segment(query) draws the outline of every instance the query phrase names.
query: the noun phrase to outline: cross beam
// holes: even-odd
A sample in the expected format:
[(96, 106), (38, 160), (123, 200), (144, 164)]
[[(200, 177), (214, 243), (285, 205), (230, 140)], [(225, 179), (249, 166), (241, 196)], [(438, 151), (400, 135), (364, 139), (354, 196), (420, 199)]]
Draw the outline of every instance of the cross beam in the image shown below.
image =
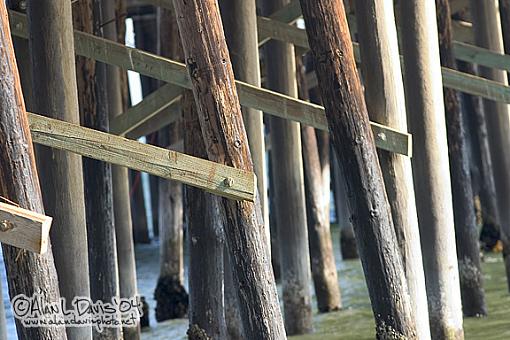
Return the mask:
[(7, 244), (26, 250), (41, 254), (47, 251), (50, 227), (52, 222), (52, 218), (14, 205), (0, 202), (0, 242)]
[[(501, 102), (510, 103), (510, 87), (500, 83), (444, 67), (442, 67), (443, 85), (449, 88)], [(455, 58), (489, 67), (497, 67), (510, 71), (510, 56), (498, 54), (489, 50), (475, 46), (455, 41), (454, 46)], [(275, 21), (269, 18), (259, 17), (258, 24), (261, 30), (267, 33), (271, 33), (272, 38), (282, 41), (294, 44), (294, 45), (308, 50), (309, 46), (306, 31), (291, 25)], [(359, 47), (358, 43), (353, 43), (356, 61), (360, 63)], [(310, 88), (318, 84), (314, 75), (309, 83)]]
[(72, 152), (87, 157), (145, 172), (167, 179), (176, 181), (193, 186), (223, 197), (240, 200), (254, 201), (256, 184), (256, 176), (252, 173), (217, 163), (161, 148), (77, 125), (31, 113), (28, 113), (29, 123), (33, 141), (43, 145)]
[[(191, 84), (184, 64), (141, 50), (125, 46), (121, 44), (85, 33), (76, 30), (74, 36), (76, 54), (109, 64), (113, 65), (186, 88), (191, 88)], [(241, 104), (282, 118), (292, 120), (324, 130), (328, 129), (327, 120), (322, 106), (313, 104), (276, 92), (261, 88), (236, 80), (236, 84)], [(405, 132), (401, 132), (379, 124), (371, 122), (375, 143), (379, 148), (404, 155), (411, 156), (411, 136)], [(12, 34), (23, 38), (27, 38), (27, 27), (26, 16), (10, 10), (10, 18)]]

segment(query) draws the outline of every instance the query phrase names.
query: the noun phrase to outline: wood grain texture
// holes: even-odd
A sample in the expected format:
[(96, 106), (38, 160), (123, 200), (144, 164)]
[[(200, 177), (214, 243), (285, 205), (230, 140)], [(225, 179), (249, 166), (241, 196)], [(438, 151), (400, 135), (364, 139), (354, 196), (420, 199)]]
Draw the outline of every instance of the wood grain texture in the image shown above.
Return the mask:
[(49, 232), (52, 221), (51, 217), (41, 214), (9, 204), (4, 203), (0, 203), (0, 242), (8, 244), (12, 246), (41, 254), (43, 254), (47, 251), (49, 236)]
[[(95, 60), (111, 64), (130, 70), (189, 89), (191, 85), (184, 64), (147, 52), (129, 47), (85, 33), (76, 31), (75, 37), (76, 54), (95, 59)], [(263, 111), (274, 116), (292, 120), (323, 130), (328, 129), (323, 107), (305, 102), (286, 95), (235, 80), (239, 97), (242, 105)], [(377, 146), (386, 150), (408, 155), (410, 155), (411, 137), (407, 132), (402, 132), (372, 123), (375, 129), (374, 134)], [(10, 17), (13, 34), (22, 37), (26, 37), (26, 21), (24, 15), (10, 10)]]
[[(61, 295), (66, 298), (68, 307), (76, 296), (90, 296), (90, 286), (87, 241), (87, 226), (84, 194), (83, 159), (78, 155), (43, 146), (37, 146), (37, 161), (41, 184), (46, 212), (54, 218), (51, 236)], [(80, 122), (73, 31), (72, 6), (68, 0), (57, 0), (48, 2), (28, 2), (27, 14), (28, 24), (30, 57), (32, 68), (32, 102), (34, 110), (46, 116), (77, 124)], [(66, 331), (69, 338), (87, 339), (90, 335), (90, 327), (68, 327)]]
[[(476, 221), (474, 197), (469, 166), (469, 159), (463, 114), (457, 92), (451, 89), (444, 88), (444, 95), (448, 145), (451, 176), (457, 255), (459, 268), (463, 316), (477, 317), (487, 315), (487, 309), (483, 284), (483, 275), (481, 270), (480, 245), (478, 241), (479, 233)], [(440, 57), (442, 66), (454, 69), (456, 65), (453, 53), (451, 17), (449, 0), (436, 0), (437, 19), (439, 39)]]
[[(510, 147), (510, 122), (508, 118), (510, 114), (508, 105), (491, 101), (484, 100), (483, 105), (493, 166), (493, 173), (496, 190), (497, 201), (501, 226), (500, 230), (504, 248), (503, 255), (505, 264), (508, 287), (510, 291), (510, 208), (510, 202), (508, 194), (510, 187)], [(491, 50), (497, 53), (504, 53), (504, 44), (499, 10), (499, 0), (486, 0), (481, 2), (474, 0), (470, 0), (472, 11), (475, 37), (477, 45)], [(507, 72), (481, 67), (478, 73), (484, 77), (503, 84), (508, 84)]]
[[(253, 168), (246, 132), (244, 128), (232, 67), (221, 21), (217, 0), (175, 0), (174, 4), (187, 67), (191, 80), (205, 147), (210, 160), (250, 172)], [(220, 204), (221, 216), (224, 220), (225, 234), (234, 274), (234, 280), (241, 310), (242, 324), (248, 339), (285, 339), (285, 331), (278, 301), (275, 281), (267, 254), (260, 204), (257, 197), (255, 203), (222, 199)]]
[(400, 18), (402, 22), (402, 53), (404, 57), (404, 80), (409, 127), (414, 136), (415, 155), (412, 161), (416, 203), (419, 224), (426, 284), (431, 333), (432, 339), (463, 339), (463, 325), (457, 256), (455, 246), (455, 236), (447, 137), (438, 38), (435, 1), (407, 0), (400, 3)]
[(139, 103), (131, 107), (125, 112), (113, 118), (110, 122), (110, 133), (118, 135), (126, 135), (141, 126), (145, 123), (170, 106), (178, 102), (181, 98), (182, 88), (176, 86), (171, 84), (166, 84), (146, 97)]
[(352, 213), (352, 218), (358, 247), (371, 301), (376, 327), (376, 337), (383, 339), (416, 338), (416, 323), (409, 296), (408, 289), (383, 178), (373, 138), (370, 132), (368, 113), (356, 67), (349, 30), (342, 0), (300, 0), (323, 101), (336, 154), (343, 171)]
[[(0, 6), (0, 76), (2, 80), (0, 86), (0, 195), (17, 204), (21, 207), (39, 213), (44, 214), (43, 202), (39, 182), (30, 132), (11, 38), (5, 2), (1, 1)], [(20, 293), (29, 296), (40, 291), (44, 296), (46, 301), (58, 303), (60, 297), (57, 273), (50, 244), (47, 251), (43, 256), (4, 244), (2, 248), (9, 286), (9, 294), (12, 299)], [(22, 339), (47, 340), (55, 339), (62, 340), (68, 339), (64, 328), (26, 328), (16, 319), (17, 334)]]
[[(355, 2), (356, 13), (359, 20), (358, 31), (362, 75), (364, 80), (365, 90), (365, 99), (370, 119), (401, 130), (408, 131), (406, 106), (394, 12), (392, 3), (384, 0), (367, 1)], [(379, 149), (378, 155), (384, 178), (386, 190), (391, 208), (392, 217), (402, 258), (409, 291), (412, 309), (416, 319), (417, 329), (417, 338), (422, 339), (430, 339), (430, 331), (420, 238), (420, 233), (417, 216), (411, 159)]]
[[(272, 116), (268, 119), (271, 145), (271, 174), (275, 178), (273, 202), (277, 208), (274, 212), (276, 217), (283, 302), (283, 308), (286, 332), (290, 335), (310, 333), (312, 329), (312, 305), (309, 287), (311, 283), (310, 266), (310, 256), (302, 256), (309, 253), (307, 219), (304, 186), (303, 160), (301, 144), (301, 127), (298, 123)], [(283, 93), (291, 97), (298, 98), (298, 91), (296, 75), (296, 64), (294, 47), (290, 44), (272, 40), (264, 47), (265, 59), (272, 61), (266, 64), (266, 85), (269, 89)], [(261, 2), (262, 13), (273, 13), (288, 4), (288, 0), (266, 0)]]
[(146, 172), (161, 177), (182, 182), (228, 198), (253, 201), (255, 194), (256, 177), (253, 173), (211, 162), (161, 148), (90, 129), (73, 124), (30, 113), (30, 128), (36, 143), (73, 152), (88, 157)]

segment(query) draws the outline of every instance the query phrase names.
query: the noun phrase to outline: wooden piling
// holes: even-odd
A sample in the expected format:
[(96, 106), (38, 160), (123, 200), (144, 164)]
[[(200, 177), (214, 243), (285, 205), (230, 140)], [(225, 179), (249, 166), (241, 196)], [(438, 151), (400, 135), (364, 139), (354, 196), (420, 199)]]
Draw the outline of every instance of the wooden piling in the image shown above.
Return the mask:
[[(365, 88), (365, 98), (370, 119), (401, 131), (408, 131), (405, 99), (393, 3), (383, 0), (356, 2), (356, 14), (360, 48), (361, 67)], [(413, 312), (416, 317), (417, 335), (419, 339), (430, 339), (430, 332), (427, 305), (427, 299), (420, 241), (420, 234), (417, 215), (411, 162), (410, 158), (385, 151), (379, 149), (378, 154), (384, 178), (386, 190), (390, 204), (393, 221), (403, 261)]]
[(429, 1), (407, 0), (400, 3), (401, 10), (400, 15), (402, 27), (402, 50), (404, 58), (404, 79), (409, 126), (413, 136), (415, 152), (412, 160), (418, 218), (419, 223), (428, 301), (432, 339), (462, 339), (463, 335), (459, 277), (455, 245), (455, 237), (451, 188), (442, 87), (441, 67), (439, 57), (439, 48), (437, 40), (437, 27), (434, 2)]
[[(451, 178), (457, 252), (463, 312), (465, 316), (483, 316), (487, 314), (480, 257), (479, 234), (476, 223), (474, 197), (472, 188), (465, 134), (465, 127), (457, 91), (450, 89), (444, 88), (444, 96)], [(445, 0), (436, 0), (437, 21), (438, 27), (441, 65), (456, 70), (456, 65), (453, 53), (453, 44), (451, 16), (449, 2)]]
[[(157, 303), (156, 310), (156, 320), (161, 321), (185, 317), (188, 312), (188, 295), (184, 287), (183, 221), (183, 184), (159, 178), (159, 200), (158, 217), (160, 229), (160, 271), (155, 295)], [(158, 9), (157, 13), (158, 29), (158, 49), (160, 55), (178, 60), (183, 60), (183, 54), (175, 16), (169, 10)], [(163, 147), (167, 147), (180, 141), (183, 136), (182, 130), (184, 126), (180, 121), (176, 121), (166, 128), (161, 129), (158, 133), (158, 144)]]
[[(244, 127), (231, 64), (216, 0), (176, 0), (174, 4), (185, 55), (186, 63), (191, 80), (201, 128), (207, 153), (210, 160), (250, 171), (253, 169), (246, 133)], [(224, 225), (227, 244), (231, 255), (234, 277), (240, 302), (243, 325), (247, 339), (285, 339), (285, 333), (282, 317), (279, 308), (275, 282), (267, 256), (266, 244), (263, 232), (260, 204), (222, 199), (220, 206), (220, 217), (226, 221)]]
[[(233, 0), (222, 0), (219, 2), (221, 11), (225, 34), (233, 66), (235, 78), (255, 86), (261, 87), (260, 63), (259, 58), (257, 25), (256, 0), (247, 0), (243, 1)], [(254, 167), (254, 171), (257, 177), (257, 186), (261, 202), (267, 242), (270, 242), (269, 216), (267, 187), (265, 174), (266, 164), (266, 155), (264, 125), (262, 111), (246, 107), (242, 107), (243, 119), (247, 134), (250, 150), (252, 156)]]
[(301, 5), (324, 104), (335, 149), (343, 170), (353, 213), (352, 217), (356, 235), (376, 323), (377, 338), (416, 338), (416, 324), (410, 301), (405, 275), (395, 233), (373, 137), (370, 133), (368, 115), (359, 78), (357, 74), (351, 40), (342, 0), (301, 0)]
[[(111, 301), (119, 296), (119, 284), (113, 204), (111, 164), (88, 158), (84, 158), (83, 162), (88, 234), (89, 264), (89, 272), (91, 283), (91, 297), (93, 301)], [(109, 128), (109, 119), (108, 115), (109, 107), (109, 82), (108, 78), (113, 75), (108, 71), (110, 66), (97, 62), (91, 76), (88, 69), (80, 70), (80, 76), (86, 78), (81, 83), (80, 92), (86, 93), (84, 87), (91, 86), (94, 93), (93, 97), (89, 97), (87, 102), (83, 102), (81, 107), (82, 113), (83, 125), (98, 130), (108, 132)], [(113, 2), (101, 1), (91, 1), (92, 8), (93, 34), (105, 37), (104, 31), (109, 24), (115, 27), (114, 6)], [(121, 336), (121, 328), (108, 328), (100, 332), (93, 328), (93, 339), (116, 339)]]
[[(128, 169), (124, 167), (116, 165), (112, 165), (112, 188), (114, 212), (116, 247), (118, 263), (119, 297), (130, 299), (137, 296), (137, 284), (132, 221), (129, 186)], [(121, 89), (121, 85), (120, 68), (109, 65), (106, 70), (107, 74), (107, 96), (110, 121), (123, 112), (124, 104)], [(105, 20), (106, 24), (103, 31), (104, 37), (116, 41), (118, 38), (117, 25), (120, 25), (119, 19), (115, 14), (113, 4), (109, 1), (103, 1)], [(125, 340), (138, 340), (140, 337), (140, 324), (135, 327), (124, 327), (122, 334)]]
[[(329, 193), (329, 185), (326, 189), (323, 176), (327, 175), (323, 171), (316, 133), (313, 127), (302, 125), (301, 130), (301, 139), (304, 169), (306, 210), (310, 260), (311, 269), (318, 309), (320, 313), (330, 312), (341, 308), (341, 298), (330, 230), (329, 217), (329, 205), (329, 196), (324, 194), (325, 189)], [(308, 94), (303, 63), (298, 59), (297, 66), (297, 76), (300, 99), (307, 100)], [(327, 146), (329, 152), (329, 142)]]
[[(489, 143), (491, 154), (499, 215), (501, 226), (500, 230), (503, 243), (503, 254), (506, 271), (508, 288), (510, 292), (510, 208), (510, 198), (508, 194), (510, 190), (510, 132), (509, 109), (507, 104), (483, 99), (483, 105), (485, 117), (487, 124)], [(482, 1), (470, 0), (475, 39), (477, 45), (499, 53), (504, 53), (504, 47), (500, 17), (498, 10), (498, 0), (490, 0)], [(491, 79), (507, 86), (508, 82), (506, 73), (500, 70), (483, 67), (479, 67), (479, 74), (485, 78)]]
[[(44, 213), (43, 202), (36, 167), (34, 154), (18, 71), (15, 59), (5, 2), (1, 1), (0, 6), (0, 53), (3, 57), (0, 61), (0, 75), (2, 82), (0, 89), (0, 142), (0, 195), (19, 205), (24, 208), (40, 213)], [(42, 255), (24, 251), (4, 244), (2, 246), (9, 287), (9, 294), (12, 299), (19, 294), (24, 294), (28, 296), (40, 291), (44, 291), (46, 301), (58, 303), (60, 296), (58, 279), (52, 252), (52, 247), (48, 243), (48, 251)], [(47, 340), (54, 339), (63, 340), (67, 339), (65, 328), (44, 328), (40, 327), (28, 328), (23, 326), (20, 320), (16, 320), (18, 337), (22, 339)], [(85, 279), (89, 276), (85, 273)]]
[[(37, 148), (37, 156), (42, 186), (44, 204), (48, 214), (54, 218), (51, 235), (61, 295), (67, 299), (68, 307), (76, 296), (89, 296), (90, 292), (89, 269), (87, 245), (87, 234), (82, 161), (80, 156), (63, 151), (41, 146)], [(28, 11), (29, 45), (31, 56), (32, 70), (33, 102), (35, 111), (49, 117), (80, 124), (77, 90), (71, 3), (66, 0), (58, 0), (49, 2), (28, 2)], [(66, 331), (70, 338), (90, 338), (90, 327), (68, 327)]]
[[(271, 146), (271, 168), (272, 174), (275, 179), (274, 186), (278, 240), (283, 296), (283, 307), (286, 331), (290, 335), (310, 333), (312, 329), (312, 314), (311, 299), (309, 288), (311, 281), (309, 257), (302, 254), (309, 254), (306, 210), (304, 188), (303, 161), (302, 157), (300, 124), (276, 117), (269, 118)], [(277, 41), (270, 41), (265, 46), (266, 74), (266, 87), (293, 97), (298, 98), (295, 53), (293, 45)], [(264, 0), (262, 4), (264, 14), (269, 15), (289, 3), (289, 0)]]
[[(189, 277), (190, 299), (190, 311), (189, 315), (190, 327), (187, 334), (191, 340), (204, 339), (196, 334), (203, 330), (209, 339), (226, 339), (225, 311), (223, 283), (224, 261), (223, 255), (224, 251), (224, 243), (223, 224), (219, 214), (219, 199), (213, 195), (196, 188), (185, 186), (185, 200), (187, 227), (187, 241), (189, 248)], [(207, 159), (207, 155), (203, 140), (193, 95), (189, 90), (185, 92), (182, 102), (184, 141), (184, 150), (186, 154)]]

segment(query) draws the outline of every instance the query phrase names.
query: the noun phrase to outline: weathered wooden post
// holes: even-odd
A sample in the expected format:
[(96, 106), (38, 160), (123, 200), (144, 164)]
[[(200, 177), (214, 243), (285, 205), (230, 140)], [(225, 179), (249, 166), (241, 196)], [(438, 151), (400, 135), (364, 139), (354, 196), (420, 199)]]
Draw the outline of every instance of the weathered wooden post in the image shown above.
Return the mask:
[(351, 220), (351, 214), (345, 186), (343, 173), (340, 167), (339, 161), (335, 155), (333, 155), (332, 168), (333, 191), (335, 202), (335, 207), (337, 220), (340, 230), (339, 238), (341, 255), (343, 260), (350, 259), (355, 259), (359, 258), (359, 255), (355, 239), (354, 230)]
[[(304, 193), (304, 181), (301, 142), (300, 124), (277, 117), (269, 118), (271, 145), (271, 170), (275, 180), (274, 186), (278, 240), (278, 244), (280, 255), (284, 318), (286, 330), (289, 335), (307, 333), (312, 330), (312, 309), (309, 288), (311, 279), (309, 257), (303, 255), (309, 253), (305, 198)], [(298, 95), (294, 46), (287, 43), (276, 41), (270, 41), (265, 45), (266, 67), (267, 78), (266, 83), (267, 88), (295, 97)], [(268, 16), (290, 2), (289, 0), (263, 0), (263, 14)]]
[[(329, 195), (326, 202), (325, 189), (323, 176), (330, 175), (323, 172), (316, 133), (313, 127), (301, 125), (301, 138), (305, 184), (306, 211), (308, 231), (309, 248), (311, 269), (318, 309), (322, 313), (341, 309), (341, 298), (330, 230), (329, 217), (329, 204)], [(298, 59), (297, 66), (297, 75), (300, 100), (309, 100), (304, 67)], [(329, 186), (327, 190), (329, 194)], [(329, 149), (329, 142), (327, 148)]]
[[(393, 5), (392, 1), (378, 0), (356, 2), (356, 14), (360, 48), (362, 74), (364, 79), (366, 103), (370, 118), (374, 121), (402, 131), (408, 131), (404, 90)], [(430, 333), (425, 282), (420, 241), (420, 234), (417, 215), (411, 163), (410, 158), (386, 151), (380, 150), (378, 154), (384, 178), (386, 190), (390, 204), (393, 221), (403, 261), (413, 312), (416, 317), (417, 335), (418, 339), (430, 339)]]
[[(90, 292), (87, 249), (87, 232), (84, 194), (82, 160), (80, 156), (60, 150), (41, 146), (37, 148), (40, 177), (44, 179), (41, 183), (45, 208), (54, 219), (51, 235), (61, 294), (66, 298), (69, 305), (75, 296), (89, 296)], [(28, 2), (28, 11), (29, 45), (31, 56), (32, 70), (33, 102), (35, 111), (46, 116), (78, 124), (80, 123), (77, 90), (71, 3), (66, 0), (58, 0), (49, 2), (33, 1)], [(66, 329), (71, 338), (90, 338), (90, 327), (70, 327)]]
[[(191, 80), (204, 142), (210, 160), (249, 171), (253, 170), (247, 139), (243, 124), (237, 91), (234, 85), (234, 77), (216, 0), (175, 0), (174, 4), (185, 55), (186, 63)], [(267, 255), (260, 205), (256, 203), (221, 199), (220, 216), (224, 221), (226, 241), (231, 255), (232, 265), (242, 312), (243, 324), (247, 339), (285, 339), (285, 332), (279, 306), (274, 278)], [(229, 185), (233, 179), (226, 178), (225, 185)]]
[[(18, 204), (22, 207), (40, 213), (44, 213), (43, 202), (39, 184), (29, 127), (24, 105), (22, 91), (13, 49), (6, 6), (3, 0), (0, 4), (0, 55), (5, 56), (0, 59), (0, 75), (2, 82), (0, 89), (0, 163), (0, 195)], [(10, 297), (13, 298), (19, 294), (30, 296), (38, 291), (43, 290), (47, 302), (58, 302), (60, 297), (57, 274), (50, 244), (47, 253), (40, 255), (6, 245), (2, 245), (4, 260), (6, 266)], [(22, 339), (47, 340), (54, 339), (67, 339), (65, 328), (44, 328), (40, 327), (28, 328), (23, 326), (20, 321), (16, 320), (18, 336)]]
[[(500, 222), (497, 206), (496, 191), (493, 173), (493, 167), (488, 137), (486, 119), (483, 110), (482, 98), (461, 92), (463, 115), (466, 118), (469, 131), (466, 135), (471, 136), (470, 142), (471, 172), (472, 185), (474, 194), (479, 196), (482, 221), (484, 228), (492, 228), (499, 230), (500, 226)], [(466, 62), (456, 61), (459, 71), (475, 75), (476, 73), (474, 65)]]
[[(119, 296), (119, 285), (112, 191), (112, 173), (110, 164), (84, 157), (83, 165), (87, 220), (89, 259), (89, 272), (91, 284), (90, 291), (92, 300), (111, 301)], [(88, 94), (81, 103), (82, 117), (84, 126), (107, 132), (109, 128), (108, 112), (109, 108), (108, 97), (108, 78), (113, 75), (107, 71), (112, 67), (101, 63), (95, 63), (94, 68), (89, 68), (90, 62), (86, 60), (77, 71), (80, 77), (79, 88), (80, 92)], [(84, 10), (91, 13), (77, 13), (78, 20), (92, 20), (92, 30), (95, 35), (105, 36), (104, 31), (107, 25), (115, 30), (114, 3), (110, 1), (96, 1), (80, 4)], [(107, 328), (98, 333), (94, 328), (93, 333), (95, 339), (117, 339), (121, 334), (119, 328)]]
[[(137, 288), (133, 233), (130, 202), (128, 169), (117, 165), (112, 165), (112, 181), (116, 245), (118, 264), (119, 294), (121, 298), (132, 298), (137, 296)], [(106, 70), (107, 74), (107, 95), (108, 107), (110, 120), (123, 112), (123, 101), (121, 91), (120, 69), (109, 65)], [(116, 27), (118, 18), (114, 17), (112, 13), (111, 1), (104, 1), (105, 10), (104, 12), (106, 25), (103, 32), (105, 38), (117, 41), (118, 37)], [(132, 327), (123, 328), (123, 336), (125, 340), (137, 340), (140, 336), (140, 326)]]
[[(185, 317), (188, 312), (188, 296), (183, 285), (184, 281), (183, 229), (183, 184), (173, 181), (159, 179), (159, 194), (158, 222), (160, 229), (160, 272), (155, 294), (157, 303), (156, 310), (156, 321), (162, 321), (170, 319)], [(183, 55), (175, 16), (169, 10), (158, 9), (158, 34), (159, 54), (177, 60), (183, 60)], [(178, 121), (163, 129), (158, 132), (158, 144), (163, 147), (177, 143), (183, 138), (182, 133), (183, 125)]]
[[(458, 96), (455, 90), (444, 88), (444, 94), (450, 168), (452, 181), (452, 189), (456, 240), (463, 313), (467, 316), (482, 316), (487, 314), (483, 284), (483, 276), (481, 271), (480, 250), (478, 239), (479, 235), (475, 217), (474, 202), (465, 134), (464, 122)], [(450, 7), (447, 0), (436, 0), (437, 17), (441, 65), (456, 70), (456, 65), (453, 53), (453, 43)]]
[(416, 324), (410, 301), (405, 275), (396, 237), (382, 175), (372, 134), (369, 125), (369, 120), (360, 81), (357, 74), (352, 45), (342, 0), (300, 0), (324, 104), (335, 149), (343, 170), (352, 208), (356, 238), (361, 257), (376, 323), (377, 338), (416, 338)]
[[(234, 71), (235, 78), (253, 85), (260, 87), (261, 83), (257, 27), (256, 0), (247, 0), (243, 1), (233, 0), (221, 0), (219, 1), (225, 33)], [(265, 232), (268, 242), (270, 241), (269, 218), (269, 214), (266, 179), (264, 175), (266, 164), (265, 158), (266, 154), (265, 146), (263, 116), (261, 111), (246, 107), (242, 107), (243, 119), (247, 134), (251, 154), (253, 161), (255, 174), (257, 175), (257, 183), (263, 215), (264, 223), (266, 228)]]
[(402, 24), (402, 49), (404, 57), (404, 71), (408, 119), (414, 143), (414, 149), (412, 162), (419, 224), (425, 273), (432, 339), (462, 339), (463, 335), (459, 277), (455, 245), (455, 237), (451, 189), (442, 86), (442, 82), (437, 35), (437, 25), (435, 17), (435, 5), (433, 1), (408, 0), (400, 2), (400, 17)]
[(148, 244), (151, 242), (149, 232), (146, 208), (144, 198), (142, 176), (141, 172), (133, 170), (129, 170), (130, 178), (130, 186), (131, 210), (133, 230), (133, 238), (135, 243)]
[[(484, 99), (483, 104), (484, 112), (487, 124), (489, 143), (493, 167), (493, 174), (495, 183), (499, 217), (501, 225), (500, 230), (504, 249), (503, 253), (509, 291), (510, 289), (510, 208), (510, 198), (508, 194), (510, 190), (510, 125), (508, 104)], [(499, 53), (504, 53), (504, 49), (500, 17), (498, 10), (498, 0), (474, 1), (470, 1), (475, 40), (477, 45)], [(508, 84), (506, 72), (491, 68), (479, 67), (479, 72), (481, 76), (504, 84)]]
[[(199, 335), (204, 331), (208, 338), (215, 339), (224, 339), (226, 335), (226, 328), (224, 312), (224, 297), (223, 283), (224, 261), (223, 255), (224, 249), (223, 221), (220, 220), (219, 207), (220, 202), (218, 198), (197, 188), (185, 186), (185, 200), (187, 227), (187, 240), (189, 248), (189, 277), (190, 299), (190, 311), (189, 315), (190, 327), (188, 334), (191, 340), (204, 338)], [(184, 124), (184, 152), (189, 155), (207, 159), (207, 155), (200, 128), (197, 111), (193, 96), (190, 91), (186, 91), (181, 101)]]

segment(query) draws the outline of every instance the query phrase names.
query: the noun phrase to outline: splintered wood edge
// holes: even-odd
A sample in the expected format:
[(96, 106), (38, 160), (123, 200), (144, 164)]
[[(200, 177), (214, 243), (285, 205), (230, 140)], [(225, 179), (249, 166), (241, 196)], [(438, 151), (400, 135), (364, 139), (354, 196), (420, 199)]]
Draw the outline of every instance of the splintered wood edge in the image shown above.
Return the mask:
[(12, 229), (0, 231), (0, 241), (15, 247), (34, 252), (40, 254), (44, 254), (48, 248), (49, 233), (53, 218), (39, 213), (38, 213), (13, 205), (0, 202), (0, 222), (10, 218), (9, 222), (16, 224)]
[(87, 157), (149, 173), (164, 178), (176, 181), (199, 188), (217, 195), (232, 199), (254, 202), (256, 187), (256, 177), (254, 173), (158, 147), (131, 140), (118, 136), (35, 114), (28, 113), (29, 122), (33, 141), (39, 144), (76, 153)]

